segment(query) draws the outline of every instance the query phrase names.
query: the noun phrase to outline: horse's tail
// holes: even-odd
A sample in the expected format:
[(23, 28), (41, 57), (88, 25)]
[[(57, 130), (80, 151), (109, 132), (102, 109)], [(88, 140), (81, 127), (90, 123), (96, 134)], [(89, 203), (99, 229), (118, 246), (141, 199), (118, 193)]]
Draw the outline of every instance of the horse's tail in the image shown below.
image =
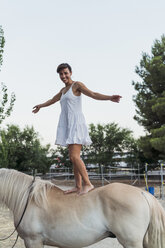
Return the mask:
[(148, 229), (144, 238), (144, 248), (165, 248), (165, 212), (163, 208), (154, 196), (153, 197), (150, 193), (144, 192), (144, 195), (148, 203), (150, 211), (150, 222), (148, 228)]

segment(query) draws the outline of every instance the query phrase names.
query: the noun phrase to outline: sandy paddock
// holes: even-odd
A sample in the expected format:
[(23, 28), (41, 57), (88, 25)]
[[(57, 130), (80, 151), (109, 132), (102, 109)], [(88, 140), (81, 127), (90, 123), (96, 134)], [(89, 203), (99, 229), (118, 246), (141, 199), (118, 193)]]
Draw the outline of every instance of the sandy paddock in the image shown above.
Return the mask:
[[(14, 228), (11, 214), (10, 214), (9, 210), (5, 209), (0, 209), (0, 238), (6, 237), (8, 235), (14, 230)], [(108, 238), (106, 239), (88, 247), (91, 248), (122, 248), (122, 247), (118, 242), (116, 239), (112, 239)], [(0, 243), (0, 248), (11, 248), (14, 243), (16, 236), (16, 234), (14, 234), (11, 238), (5, 241), (1, 242)], [(18, 248), (23, 248), (24, 246), (24, 244), (20, 237), (15, 247)], [(164, 201), (160, 200), (160, 202), (163, 206), (165, 209), (165, 199)], [(48, 247), (50, 248), (50, 246), (44, 246), (48, 248)]]

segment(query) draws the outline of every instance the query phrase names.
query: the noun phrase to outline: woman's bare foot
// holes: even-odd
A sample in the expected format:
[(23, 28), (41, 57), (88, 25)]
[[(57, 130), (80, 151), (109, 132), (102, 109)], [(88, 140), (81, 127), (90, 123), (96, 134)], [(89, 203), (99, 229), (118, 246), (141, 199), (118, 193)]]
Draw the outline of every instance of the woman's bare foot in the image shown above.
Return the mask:
[(73, 188), (69, 190), (64, 191), (65, 194), (76, 193), (78, 193), (78, 195), (81, 191), (81, 189), (76, 187), (74, 188)]
[(85, 185), (83, 186), (83, 190), (79, 193), (80, 195), (85, 194), (94, 189), (94, 187), (91, 183), (91, 185)]

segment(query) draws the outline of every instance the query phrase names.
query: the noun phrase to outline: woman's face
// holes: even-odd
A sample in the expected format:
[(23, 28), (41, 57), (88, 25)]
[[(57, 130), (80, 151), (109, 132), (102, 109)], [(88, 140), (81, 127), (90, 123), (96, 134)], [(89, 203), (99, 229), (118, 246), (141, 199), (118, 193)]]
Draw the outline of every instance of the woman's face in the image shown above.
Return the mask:
[(72, 72), (70, 72), (68, 68), (66, 68), (62, 70), (59, 72), (60, 79), (66, 84), (67, 84), (72, 81), (71, 78)]

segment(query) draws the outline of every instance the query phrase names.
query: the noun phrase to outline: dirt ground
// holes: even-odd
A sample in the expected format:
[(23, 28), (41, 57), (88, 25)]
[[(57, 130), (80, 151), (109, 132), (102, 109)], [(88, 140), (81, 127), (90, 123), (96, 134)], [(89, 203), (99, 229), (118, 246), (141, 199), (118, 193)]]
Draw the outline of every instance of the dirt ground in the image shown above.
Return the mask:
[[(12, 216), (9, 211), (8, 209), (0, 209), (0, 238), (2, 238), (8, 236), (14, 229), (12, 218)], [(112, 239), (108, 238), (106, 239), (88, 247), (89, 248), (122, 248), (122, 247), (118, 242), (116, 239)], [(11, 238), (7, 240), (2, 242), (1, 240), (0, 244), (0, 248), (11, 248), (14, 243), (16, 236), (16, 234), (14, 234)], [(61, 182), (58, 183), (57, 180), (55, 183), (59, 185), (62, 189), (70, 188), (73, 183), (74, 182), (66, 183), (63, 182), (63, 185), (65, 184), (65, 186), (61, 186)], [(20, 237), (15, 247), (18, 248), (24, 248), (24, 244)], [(163, 206), (165, 209), (165, 200), (159, 200), (160, 202)], [(156, 188), (155, 186), (155, 192), (159, 192), (160, 188), (158, 185)], [(46, 248), (50, 248), (52, 247), (46, 246), (44, 247)], [(99, 186), (98, 184), (97, 186)], [(144, 186), (143, 187), (144, 189)]]

